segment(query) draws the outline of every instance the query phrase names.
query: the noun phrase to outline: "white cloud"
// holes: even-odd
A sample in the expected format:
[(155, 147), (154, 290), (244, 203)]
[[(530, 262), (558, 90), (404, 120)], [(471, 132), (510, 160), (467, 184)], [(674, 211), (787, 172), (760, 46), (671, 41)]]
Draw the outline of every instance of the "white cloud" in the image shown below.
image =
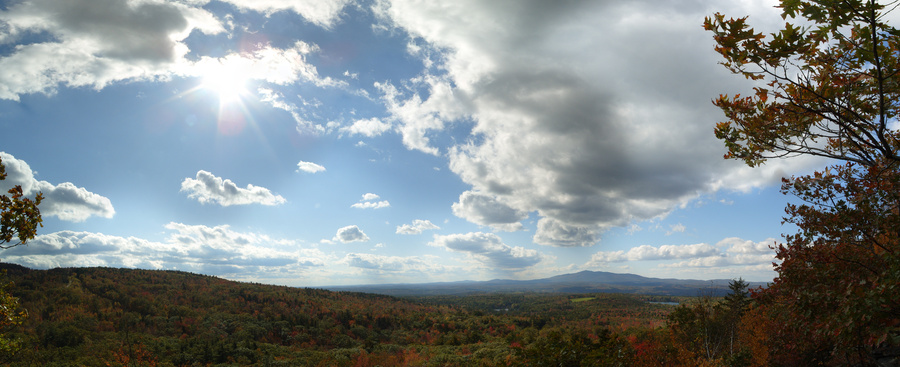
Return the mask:
[(734, 237), (724, 239), (716, 244), (719, 247), (728, 247), (727, 251), (731, 253), (742, 254), (769, 254), (774, 252), (774, 248), (778, 242), (775, 238), (770, 238), (760, 242), (755, 242)]
[(187, 178), (181, 183), (181, 191), (188, 192), (188, 198), (197, 199), (201, 204), (211, 203), (223, 206), (256, 204), (269, 205), (269, 206), (282, 204), (287, 201), (279, 195), (275, 195), (268, 189), (250, 184), (245, 188), (241, 188), (228, 179), (223, 179), (201, 169), (197, 174), (195, 179)]
[(360, 268), (370, 270), (390, 272), (423, 272), (428, 271), (435, 266), (417, 257), (407, 257), (389, 256), (361, 253), (349, 253), (341, 260), (351, 267)]
[(656, 247), (644, 245), (632, 248), (628, 251), (602, 252), (598, 252), (593, 255), (590, 264), (599, 264), (613, 262), (636, 261), (661, 260), (669, 260), (674, 259), (718, 257), (721, 253), (716, 247), (708, 244), (700, 243), (701, 244), (683, 245), (664, 245)]
[(300, 161), (298, 164), (298, 172), (301, 171), (311, 173), (315, 173), (327, 170), (322, 166), (312, 162)]
[[(723, 144), (712, 135), (713, 124), (723, 118), (709, 100), (722, 92), (747, 89), (751, 85), (718, 66), (711, 36), (697, 24), (713, 7), (729, 14), (767, 14), (778, 20), (777, 10), (756, 1), (724, 4), (707, 0), (688, 4), (651, 1), (546, 3), (541, 1), (458, 1), (450, 3), (424, 3), (410, 0), (379, 1), (374, 9), (385, 25), (409, 32), (412, 54), (438, 63), (401, 87), (386, 83), (377, 85), (406, 147), (437, 155), (446, 149), (452, 170), (475, 191), (518, 213), (537, 213), (541, 218), (533, 241), (556, 246), (587, 246), (598, 242), (603, 231), (662, 216), (703, 194), (723, 189), (740, 190), (775, 184), (783, 174), (811, 164), (809, 160), (774, 161), (760, 169), (749, 169), (738, 162), (722, 160)], [(471, 124), (471, 137), (464, 143), (451, 142), (445, 149), (429, 136), (444, 132), (451, 124)], [(475, 212), (461, 210), (461, 216), (480, 225), (488, 222)]]
[(513, 247), (504, 244), (501, 238), (495, 234), (491, 233), (474, 232), (465, 234), (455, 234), (443, 236), (435, 235), (434, 240), (427, 245), (441, 247), (451, 251), (464, 253), (472, 259), (489, 269), (507, 271), (518, 271), (536, 265), (544, 259), (544, 255), (536, 251), (517, 246)]
[(378, 201), (373, 201), (381, 198), (377, 195), (372, 193), (367, 193), (363, 195), (363, 196), (361, 201), (351, 205), (352, 208), (365, 209), (379, 209), (383, 208), (390, 207), (390, 203), (386, 200)]
[(318, 73), (316, 67), (306, 61), (306, 55), (319, 51), (318, 46), (301, 41), (296, 41), (292, 47), (283, 49), (266, 45), (250, 52), (232, 53), (220, 58), (205, 56), (183, 68), (182, 73), (189, 75), (202, 75), (226, 73), (239, 73), (246, 78), (265, 81), (277, 85), (286, 85), (301, 81), (310, 82), (320, 87), (331, 86), (343, 86), (347, 83), (327, 77), (321, 77)]
[(296, 242), (271, 238), (262, 234), (238, 232), (226, 226), (213, 227), (175, 223), (169, 223), (165, 227), (169, 234), (164, 242), (156, 242), (134, 237), (123, 237), (87, 232), (63, 231), (38, 236), (26, 246), (17, 247), (4, 252), (4, 260), (36, 268), (96, 266), (161, 269), (176, 269), (215, 275), (244, 276), (256, 276), (262, 273), (275, 273), (287, 271), (297, 272), (307, 268), (324, 266), (328, 256), (316, 249), (302, 247)]
[(681, 233), (685, 232), (686, 228), (683, 224), (679, 223), (674, 225), (670, 225), (670, 230), (666, 232), (666, 235), (670, 235), (676, 233)]
[(5, 11), (0, 13), (0, 18), (8, 27), (1, 41), (10, 42), (29, 35), (44, 32), (53, 36), (51, 41), (20, 45), (10, 55), (0, 59), (0, 98), (18, 100), (19, 94), (38, 93), (54, 93), (58, 85), (63, 84), (71, 87), (90, 86), (98, 89), (116, 81), (153, 79), (166, 76), (182, 61), (188, 50), (183, 41), (194, 29), (209, 34), (223, 32), (224, 28), (214, 16), (205, 10), (178, 3), (110, 1), (77, 0), (65, 1), (43, 0), (29, 0), (12, 5)]
[(371, 118), (367, 119), (356, 120), (351, 126), (342, 127), (339, 131), (353, 135), (363, 135), (367, 137), (373, 137), (378, 136), (391, 129), (391, 124), (387, 122), (383, 122), (377, 118)]
[[(0, 35), (0, 43), (7, 43), (36, 34), (47, 33), (46, 41), (19, 45), (9, 54), (0, 58), (0, 99), (18, 100), (20, 95), (35, 93), (54, 94), (59, 86), (103, 88), (115, 82), (167, 80), (173, 76), (192, 77), (219, 73), (238, 74), (247, 79), (283, 85), (304, 81), (320, 87), (344, 87), (346, 82), (319, 76), (317, 69), (306, 61), (307, 54), (318, 52), (318, 46), (299, 41), (286, 48), (277, 48), (267, 44), (255, 45), (253, 49), (218, 57), (202, 55), (196, 60), (186, 58), (190, 50), (184, 41), (192, 32), (199, 31), (206, 34), (225, 33), (225, 27), (212, 13), (188, 3), (172, 2), (112, 0), (108, 1), (76, 0), (65, 1), (45, 0), (27, 0), (11, 6), (0, 14), (0, 21), (5, 22), (7, 32)], [(344, 3), (322, 2), (315, 7), (324, 11), (309, 11), (320, 25), (330, 18), (323, 9), (331, 7), (337, 13)], [(290, 105), (273, 103), (273, 107), (290, 110), (299, 124), (307, 120), (300, 111)], [(283, 6), (300, 12), (301, 4), (287, 2)], [(272, 10), (275, 2), (266, 7)], [(261, 7), (264, 2), (253, 2)]]
[(9, 189), (16, 185), (20, 185), (25, 195), (32, 198), (40, 191), (43, 195), (44, 199), (39, 206), (42, 216), (54, 216), (64, 221), (81, 222), (93, 216), (112, 218), (115, 212), (110, 199), (77, 186), (70, 182), (66, 182), (54, 185), (46, 181), (41, 181), (34, 178), (34, 174), (27, 162), (17, 159), (8, 153), (0, 152), (0, 157), (7, 173), (7, 179), (0, 182), (0, 189), (4, 195)]
[(703, 243), (687, 245), (665, 245), (657, 247), (645, 245), (632, 248), (628, 251), (596, 252), (586, 266), (591, 267), (606, 266), (610, 263), (631, 261), (674, 260), (685, 260), (677, 262), (669, 262), (658, 264), (664, 268), (679, 268), (683, 269), (694, 268), (729, 267), (743, 266), (760, 267), (756, 270), (771, 270), (771, 264), (775, 259), (775, 251), (768, 247), (777, 241), (771, 238), (759, 242), (755, 242), (733, 237), (721, 240), (715, 246)]
[(221, 0), (232, 4), (241, 9), (250, 10), (265, 13), (267, 16), (280, 11), (292, 11), (302, 16), (310, 22), (329, 29), (338, 19), (342, 10), (350, 0)]
[(431, 145), (431, 141), (427, 134), (445, 129), (445, 121), (462, 118), (464, 110), (459, 105), (466, 102), (456, 98), (447, 79), (429, 76), (420, 82), (429, 90), (430, 97), (423, 101), (421, 95), (415, 94), (407, 98), (393, 85), (385, 83), (375, 83), (375, 87), (381, 91), (383, 100), (392, 118), (400, 122), (399, 130), (404, 144), (409, 150), (417, 150), (434, 155), (439, 155), (439, 150)]
[(399, 234), (411, 235), (420, 234), (426, 230), (441, 229), (439, 227), (428, 220), (423, 220), (415, 219), (412, 224), (404, 224), (396, 228), (396, 233)]
[(358, 242), (364, 242), (369, 240), (369, 238), (358, 226), (354, 225), (343, 227), (338, 230), (333, 240), (334, 241), (339, 241), (343, 243)]
[(390, 203), (387, 201), (380, 201), (376, 202), (359, 202), (352, 205), (350, 207), (361, 209), (378, 209), (383, 208), (390, 207)]

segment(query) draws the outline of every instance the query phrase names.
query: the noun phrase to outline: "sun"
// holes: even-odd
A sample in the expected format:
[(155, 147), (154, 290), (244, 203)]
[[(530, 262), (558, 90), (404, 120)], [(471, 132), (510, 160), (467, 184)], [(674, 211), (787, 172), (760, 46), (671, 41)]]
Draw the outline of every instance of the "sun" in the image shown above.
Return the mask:
[(227, 104), (241, 101), (242, 97), (248, 93), (247, 84), (251, 78), (249, 68), (245, 65), (237, 60), (231, 59), (223, 59), (216, 63), (206, 66), (202, 73), (202, 77), (200, 88), (216, 94), (219, 99), (221, 104)]

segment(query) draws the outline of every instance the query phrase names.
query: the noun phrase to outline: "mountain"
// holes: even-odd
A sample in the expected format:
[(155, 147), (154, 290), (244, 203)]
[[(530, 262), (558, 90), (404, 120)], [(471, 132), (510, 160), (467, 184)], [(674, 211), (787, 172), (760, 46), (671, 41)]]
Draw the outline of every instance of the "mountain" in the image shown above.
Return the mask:
[[(577, 273), (565, 274), (541, 279), (521, 280), (498, 279), (486, 281), (465, 281), (409, 284), (380, 284), (345, 286), (331, 286), (322, 288), (335, 291), (348, 291), (400, 296), (451, 295), (464, 295), (486, 293), (537, 292), (548, 293), (628, 293), (652, 295), (685, 296), (696, 296), (702, 294), (708, 294), (716, 296), (725, 295), (730, 279), (701, 280), (658, 278), (651, 278), (638, 275), (595, 271), (582, 271)], [(764, 282), (749, 282), (751, 288), (768, 285)]]

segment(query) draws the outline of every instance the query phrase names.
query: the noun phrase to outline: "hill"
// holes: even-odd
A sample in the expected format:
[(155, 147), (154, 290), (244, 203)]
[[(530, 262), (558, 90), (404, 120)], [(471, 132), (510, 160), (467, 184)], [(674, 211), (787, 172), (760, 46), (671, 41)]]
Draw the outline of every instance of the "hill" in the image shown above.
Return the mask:
[[(485, 293), (539, 292), (546, 293), (625, 293), (668, 296), (696, 296), (702, 293), (717, 296), (726, 294), (729, 281), (725, 279), (711, 280), (694, 280), (649, 278), (638, 275), (593, 271), (583, 271), (578, 273), (566, 274), (542, 279), (526, 280), (512, 280), (468, 281), (410, 284), (383, 284), (324, 287), (329, 290), (362, 292), (398, 296), (455, 295), (467, 295)], [(767, 286), (762, 282), (750, 282), (750, 287)]]

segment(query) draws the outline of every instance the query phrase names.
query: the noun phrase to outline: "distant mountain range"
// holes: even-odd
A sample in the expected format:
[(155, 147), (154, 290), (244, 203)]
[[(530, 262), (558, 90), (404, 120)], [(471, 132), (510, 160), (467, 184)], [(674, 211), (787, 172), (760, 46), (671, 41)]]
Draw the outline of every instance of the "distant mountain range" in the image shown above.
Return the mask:
[[(485, 293), (535, 292), (550, 293), (631, 293), (652, 295), (693, 296), (708, 294), (718, 296), (726, 294), (730, 279), (696, 280), (650, 278), (639, 275), (592, 271), (584, 271), (576, 273), (566, 274), (542, 279), (522, 280), (497, 279), (488, 281), (465, 281), (411, 284), (382, 284), (321, 287), (330, 290), (372, 293), (396, 296), (462, 295)], [(748, 282), (751, 288), (768, 286), (766, 282)]]

